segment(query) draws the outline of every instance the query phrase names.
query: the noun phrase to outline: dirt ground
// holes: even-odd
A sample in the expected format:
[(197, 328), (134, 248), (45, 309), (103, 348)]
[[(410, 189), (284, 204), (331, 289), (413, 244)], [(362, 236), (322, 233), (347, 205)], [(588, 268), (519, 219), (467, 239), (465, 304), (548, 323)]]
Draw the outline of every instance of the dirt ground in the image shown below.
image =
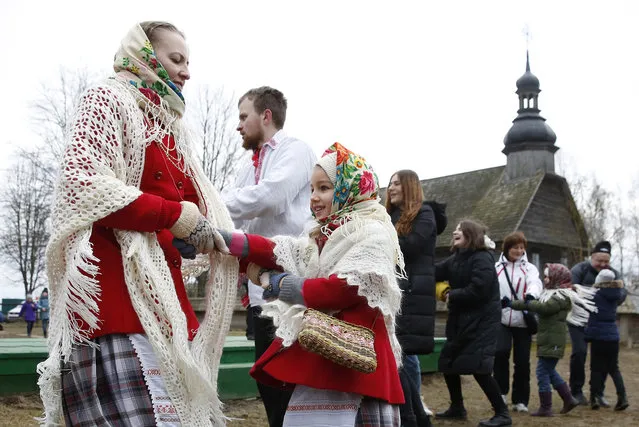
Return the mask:
[[(3, 329), (0, 333), (0, 338), (27, 338), (26, 323), (20, 319), (15, 321), (2, 323)], [(42, 324), (39, 320), (34, 326), (32, 332), (32, 337), (43, 338)]]
[[(630, 407), (624, 412), (615, 412), (611, 409), (592, 410), (588, 407), (579, 407), (567, 415), (558, 415), (553, 418), (535, 418), (525, 414), (513, 413), (513, 426), (520, 427), (587, 427), (639, 427), (639, 399), (639, 371), (639, 348), (630, 349), (622, 348), (620, 355), (620, 364), (629, 397)], [(38, 394), (19, 395), (0, 397), (0, 426), (25, 426), (36, 425), (32, 418), (41, 414), (42, 408)], [(476, 426), (479, 420), (491, 416), (490, 406), (480, 389), (472, 377), (463, 377), (463, 387), (465, 402), (469, 417), (467, 422), (455, 422), (434, 420), (433, 424), (437, 427), (442, 426), (461, 427)], [(226, 401), (226, 415), (233, 419), (227, 425), (242, 427), (254, 426), (259, 427), (267, 426), (264, 409), (259, 399)], [(422, 392), (425, 400), (431, 410), (438, 411), (446, 409), (448, 405), (448, 394), (442, 374), (428, 374), (423, 376)], [(530, 409), (534, 411), (539, 405), (534, 369), (536, 362), (533, 349), (532, 363), (531, 394)], [(609, 378), (606, 387), (606, 396), (613, 405), (617, 397), (612, 382)], [(558, 369), (564, 379), (568, 380), (568, 355), (559, 362)], [(9, 331), (0, 332), (0, 337), (13, 336), (24, 334), (22, 330), (23, 325), (15, 330), (12, 324)], [(559, 397), (555, 394), (553, 400), (554, 408), (557, 415), (561, 404)]]

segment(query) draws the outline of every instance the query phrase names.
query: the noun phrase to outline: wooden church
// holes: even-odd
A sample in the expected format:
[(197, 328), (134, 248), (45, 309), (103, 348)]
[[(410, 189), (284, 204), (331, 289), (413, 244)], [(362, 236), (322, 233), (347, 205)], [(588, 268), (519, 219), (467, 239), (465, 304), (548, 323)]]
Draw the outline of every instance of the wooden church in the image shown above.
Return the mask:
[(449, 253), (451, 234), (461, 219), (468, 218), (478, 220), (488, 227), (490, 236), (497, 243), (496, 256), (500, 253), (501, 244), (505, 236), (514, 231), (523, 231), (529, 242), (527, 253), (529, 261), (535, 264), (541, 272), (545, 262), (560, 262), (570, 267), (588, 255), (588, 236), (566, 180), (555, 172), (556, 135), (540, 114), (539, 104), (540, 84), (538, 79), (530, 70), (530, 62), (527, 54), (526, 71), (516, 82), (519, 105), (518, 114), (504, 139), (504, 147), (502, 151), (506, 156), (506, 165), (435, 178), (422, 181), (425, 199), (447, 204), (448, 227), (438, 238), (436, 256), (438, 260), (447, 257)]

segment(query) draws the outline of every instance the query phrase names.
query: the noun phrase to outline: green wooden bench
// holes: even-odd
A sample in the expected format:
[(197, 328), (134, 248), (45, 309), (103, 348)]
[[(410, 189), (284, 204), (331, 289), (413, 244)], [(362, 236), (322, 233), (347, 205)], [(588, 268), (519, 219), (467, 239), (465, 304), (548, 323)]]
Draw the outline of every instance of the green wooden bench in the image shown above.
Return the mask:
[[(0, 395), (38, 391), (37, 382), (36, 365), (47, 358), (46, 341), (42, 338), (6, 338), (0, 340)], [(254, 342), (248, 340), (242, 336), (228, 336), (224, 346), (218, 378), (218, 386), (221, 400), (226, 400), (242, 398), (257, 397), (257, 392), (256, 382), (248, 375), (254, 361)], [(435, 338), (435, 350), (431, 355), (419, 355), (422, 373), (436, 372), (438, 358), (445, 339), (441, 338)]]

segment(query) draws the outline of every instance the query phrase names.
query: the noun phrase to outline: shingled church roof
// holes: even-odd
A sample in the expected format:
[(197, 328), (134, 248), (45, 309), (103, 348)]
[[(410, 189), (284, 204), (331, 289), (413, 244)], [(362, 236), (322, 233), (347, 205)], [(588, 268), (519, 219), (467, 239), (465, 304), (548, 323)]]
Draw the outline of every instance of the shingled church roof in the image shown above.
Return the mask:
[[(586, 237), (580, 218), (575, 219), (571, 211), (574, 203), (564, 179), (558, 176), (540, 172), (533, 176), (514, 180), (506, 180), (504, 176), (505, 166), (500, 166), (480, 170), (423, 180), (421, 181), (426, 200), (433, 200), (447, 204), (448, 227), (439, 237), (437, 247), (447, 247), (450, 243), (450, 236), (460, 220), (466, 218), (478, 220), (488, 227), (490, 236), (496, 241), (502, 241), (504, 236), (516, 230), (525, 230), (528, 240), (551, 245), (577, 248), (582, 247)], [(543, 193), (539, 190), (543, 187)]]

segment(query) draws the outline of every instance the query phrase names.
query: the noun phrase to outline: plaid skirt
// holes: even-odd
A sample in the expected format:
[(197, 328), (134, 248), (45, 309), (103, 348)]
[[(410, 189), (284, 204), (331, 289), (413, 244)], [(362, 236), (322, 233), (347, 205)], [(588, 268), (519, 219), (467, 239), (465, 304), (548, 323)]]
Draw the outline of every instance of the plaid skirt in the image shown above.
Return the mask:
[(115, 334), (96, 338), (94, 342), (99, 345), (99, 349), (84, 345), (74, 347), (69, 361), (62, 366), (62, 388), (63, 408), (66, 425), (75, 427), (104, 426), (156, 426), (153, 406), (138, 357), (128, 336), (124, 334)]
[(387, 402), (376, 399), (366, 398), (366, 397), (362, 400), (355, 422), (355, 427), (400, 427), (401, 423), (400, 418), (399, 405), (392, 405)]

